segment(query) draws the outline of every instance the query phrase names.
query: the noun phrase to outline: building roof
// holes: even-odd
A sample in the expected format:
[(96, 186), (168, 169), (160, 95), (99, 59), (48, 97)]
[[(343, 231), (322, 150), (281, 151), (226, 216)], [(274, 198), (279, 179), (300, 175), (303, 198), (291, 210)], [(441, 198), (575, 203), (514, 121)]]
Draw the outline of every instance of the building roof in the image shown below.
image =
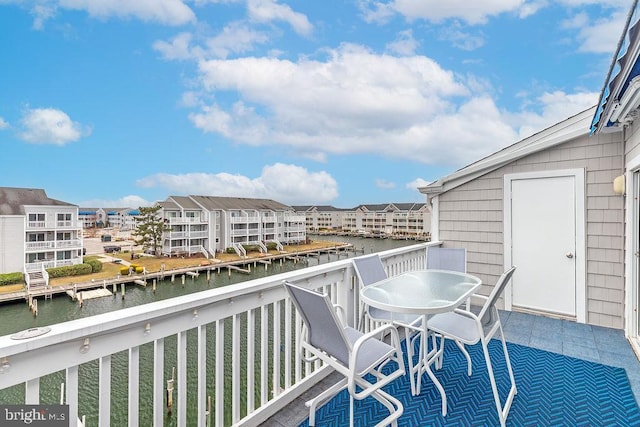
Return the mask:
[(549, 127), (531, 136), (517, 142), (482, 159), (464, 167), (429, 184), (419, 189), (421, 193), (429, 195), (441, 194), (514, 161), (524, 157), (567, 142), (573, 139), (589, 134), (589, 124), (596, 108), (594, 106)]
[(289, 206), (269, 199), (245, 198), (224, 197), (210, 196), (192, 196), (190, 198), (208, 210), (259, 210), (282, 211), (290, 211), (293, 209)]
[(93, 215), (97, 214), (98, 208), (80, 207), (79, 210), (79, 215)]
[(24, 206), (77, 206), (72, 204), (65, 202), (49, 198), (43, 189), (18, 188), (6, 187), (0, 187), (0, 215), (25, 215)]
[(177, 205), (178, 206), (183, 209), (190, 209), (199, 210), (203, 208), (196, 202), (189, 197), (185, 196), (170, 196), (170, 199), (174, 201)]
[(333, 206), (329, 205), (297, 205), (291, 207), (297, 212), (338, 212), (349, 211), (353, 209), (341, 208), (337, 208)]
[(176, 210), (180, 209), (180, 206), (176, 204), (173, 200), (168, 199), (164, 201), (159, 201), (155, 204), (157, 205), (164, 209)]
[(406, 211), (419, 210), (425, 207), (425, 203), (388, 203), (386, 204), (364, 204), (356, 206), (353, 210), (360, 210), (372, 212), (395, 211)]

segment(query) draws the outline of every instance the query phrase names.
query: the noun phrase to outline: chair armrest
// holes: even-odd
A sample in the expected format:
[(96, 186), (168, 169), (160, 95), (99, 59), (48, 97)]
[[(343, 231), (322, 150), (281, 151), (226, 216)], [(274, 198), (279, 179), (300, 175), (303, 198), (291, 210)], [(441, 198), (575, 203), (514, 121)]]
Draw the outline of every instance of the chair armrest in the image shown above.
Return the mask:
[(481, 321), (480, 320), (477, 315), (470, 311), (457, 308), (453, 310), (454, 313), (470, 318), (476, 321), (477, 322)]
[(376, 337), (382, 336), (384, 331), (390, 330), (392, 334), (395, 334), (395, 336), (398, 336), (397, 328), (391, 323), (386, 323), (374, 329), (363, 335), (354, 343), (353, 351), (355, 354), (356, 347), (359, 347), (365, 341), (372, 338), (379, 339)]
[[(396, 327), (392, 324), (385, 324), (358, 338), (354, 344), (350, 356), (349, 364), (352, 368), (349, 370), (348, 381), (348, 388), (351, 394), (357, 399), (361, 399), (376, 391), (405, 373), (405, 369), (399, 337)], [(358, 354), (364, 343), (370, 340), (380, 341), (378, 336), (387, 331), (390, 331), (391, 339), (390, 346), (394, 348), (394, 351), (385, 355), (366, 368), (364, 372), (356, 372), (355, 368), (358, 358)], [(376, 383), (364, 382), (369, 384), (359, 392), (356, 391), (357, 378), (361, 378), (364, 373), (369, 372), (369, 374), (374, 367), (377, 371), (382, 366), (392, 359), (394, 359), (398, 365), (397, 369), (388, 374), (384, 374), (380, 371), (372, 373), (377, 379)], [(361, 388), (364, 385), (360, 383)]]
[(338, 304), (333, 304), (333, 306), (339, 319), (343, 326), (347, 324), (346, 322), (345, 315), (345, 308)]

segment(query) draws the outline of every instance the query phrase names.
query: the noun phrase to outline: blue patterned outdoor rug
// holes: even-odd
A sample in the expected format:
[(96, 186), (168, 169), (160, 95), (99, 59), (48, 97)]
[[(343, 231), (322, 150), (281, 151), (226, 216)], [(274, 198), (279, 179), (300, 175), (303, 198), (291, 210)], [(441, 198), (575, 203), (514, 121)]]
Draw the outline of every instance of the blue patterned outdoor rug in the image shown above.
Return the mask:
[[(518, 390), (507, 419), (507, 426), (640, 426), (640, 412), (624, 369), (608, 366), (519, 345), (507, 343)], [(444, 367), (434, 372), (446, 390), (448, 405), (447, 417), (441, 415), (441, 396), (427, 375), (423, 375), (421, 395), (411, 396), (408, 374), (403, 376), (384, 389), (403, 403), (404, 411), (398, 422), (398, 426), (410, 427), (427, 426), (500, 426), (480, 343), (467, 347), (472, 358), (473, 373), (471, 377), (467, 376), (466, 360), (453, 342), (446, 340)], [(316, 411), (316, 426), (349, 426), (349, 399), (346, 389)], [(372, 397), (354, 403), (355, 425), (363, 427), (373, 426), (390, 413)], [(496, 379), (503, 404), (509, 387), (509, 380), (500, 341), (492, 340), (489, 346)], [(308, 426), (308, 419), (299, 426)]]

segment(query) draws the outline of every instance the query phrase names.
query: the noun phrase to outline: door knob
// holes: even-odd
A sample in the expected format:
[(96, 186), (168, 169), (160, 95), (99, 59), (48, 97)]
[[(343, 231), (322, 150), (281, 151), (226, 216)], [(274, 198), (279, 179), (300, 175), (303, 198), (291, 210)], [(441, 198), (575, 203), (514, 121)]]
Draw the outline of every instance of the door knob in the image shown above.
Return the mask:
[(571, 258), (575, 257), (574, 256), (572, 252), (567, 252), (566, 255), (566, 257), (571, 259)]

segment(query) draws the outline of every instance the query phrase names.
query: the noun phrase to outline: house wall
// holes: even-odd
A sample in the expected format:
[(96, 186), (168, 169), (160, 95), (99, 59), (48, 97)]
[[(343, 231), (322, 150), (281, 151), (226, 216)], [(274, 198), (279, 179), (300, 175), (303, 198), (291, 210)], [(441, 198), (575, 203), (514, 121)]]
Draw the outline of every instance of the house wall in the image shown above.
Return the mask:
[(626, 159), (629, 160), (640, 156), (640, 125), (635, 122), (632, 125), (624, 129), (624, 134), (622, 133), (619, 134), (619, 138), (625, 138), (626, 142), (625, 151)]
[[(618, 134), (605, 134), (593, 136), (586, 135), (555, 147), (527, 156), (440, 195), (439, 200), (439, 220), (440, 240), (450, 247), (466, 247), (468, 254), (468, 271), (479, 276), (487, 284), (493, 285), (504, 270), (503, 199), (503, 178), (504, 174), (562, 169), (581, 168), (585, 169), (586, 201), (586, 299), (587, 323), (616, 328), (623, 328), (624, 280), (624, 198), (612, 192), (612, 183), (615, 177), (623, 173), (624, 158), (623, 145)], [(488, 288), (482, 291), (488, 295)]]
[(25, 256), (24, 250), (25, 244), (25, 218), (22, 216), (0, 216), (0, 274), (19, 272), (24, 272)]

